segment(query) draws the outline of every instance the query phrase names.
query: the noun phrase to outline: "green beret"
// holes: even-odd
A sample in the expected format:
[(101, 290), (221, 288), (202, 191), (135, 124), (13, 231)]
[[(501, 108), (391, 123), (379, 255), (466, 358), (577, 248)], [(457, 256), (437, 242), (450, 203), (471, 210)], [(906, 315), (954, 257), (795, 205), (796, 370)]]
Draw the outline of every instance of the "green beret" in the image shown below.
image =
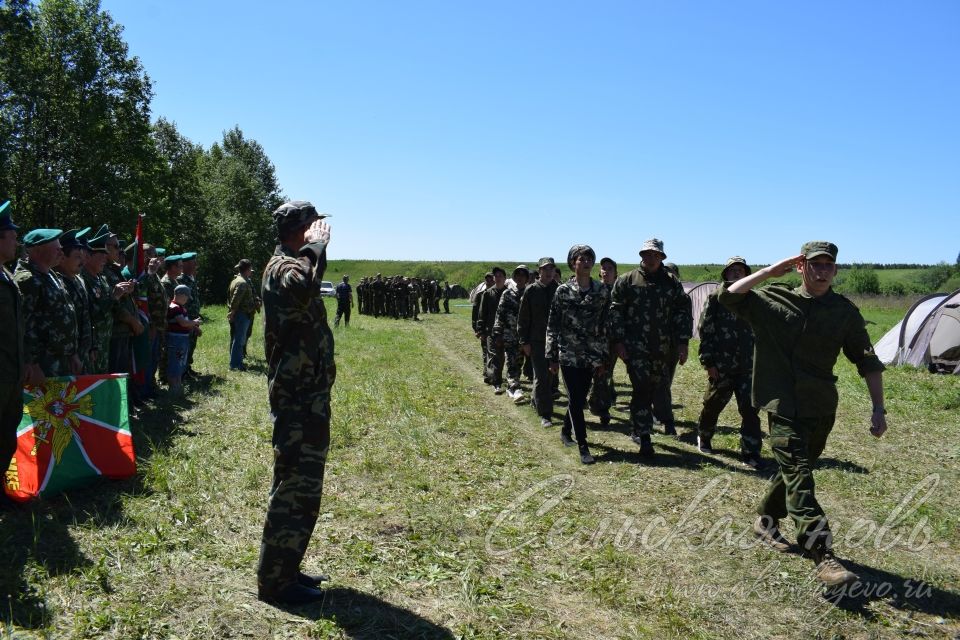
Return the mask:
[(39, 229), (35, 229), (29, 232), (24, 236), (23, 241), (24, 246), (28, 248), (39, 246), (53, 241), (58, 239), (63, 235), (63, 231), (59, 229), (50, 229), (43, 228)]
[(180, 255), (180, 256), (183, 261), (193, 260), (197, 258), (197, 252), (186, 252)]
[(164, 263), (167, 265), (178, 263), (182, 261), (182, 256), (175, 254), (164, 257)]
[(166, 249), (162, 247), (156, 247), (155, 250), (157, 256), (160, 257), (164, 257), (166, 254)]
[(85, 234), (90, 231), (90, 226), (81, 230), (77, 229), (73, 229), (63, 233), (60, 237), (61, 244), (64, 250), (67, 250), (75, 248), (89, 248), (84, 238)]

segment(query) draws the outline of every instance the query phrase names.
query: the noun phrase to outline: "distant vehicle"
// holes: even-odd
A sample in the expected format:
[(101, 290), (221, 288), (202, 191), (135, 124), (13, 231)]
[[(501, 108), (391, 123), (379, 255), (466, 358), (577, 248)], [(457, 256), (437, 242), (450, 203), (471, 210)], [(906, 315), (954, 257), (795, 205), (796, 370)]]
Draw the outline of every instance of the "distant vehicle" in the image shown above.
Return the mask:
[(336, 296), (335, 289), (333, 283), (329, 281), (322, 281), (320, 288), (320, 296), (334, 297)]

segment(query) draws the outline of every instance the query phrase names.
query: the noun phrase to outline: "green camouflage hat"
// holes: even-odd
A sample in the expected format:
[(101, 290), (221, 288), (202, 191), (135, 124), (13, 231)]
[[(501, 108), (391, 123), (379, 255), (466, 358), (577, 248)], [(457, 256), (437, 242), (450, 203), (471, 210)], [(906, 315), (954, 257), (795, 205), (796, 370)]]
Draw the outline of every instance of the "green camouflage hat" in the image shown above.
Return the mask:
[(596, 259), (596, 255), (593, 249), (589, 245), (581, 244), (576, 244), (569, 249), (567, 259), (567, 265), (572, 271), (574, 268), (574, 260), (581, 255), (585, 254), (590, 256), (595, 263)]
[(279, 231), (294, 231), (308, 225), (317, 219), (322, 219), (330, 216), (327, 214), (318, 212), (311, 202), (299, 201), (290, 201), (283, 204), (274, 211), (272, 215)]
[(834, 244), (827, 241), (811, 241), (803, 244), (801, 248), (801, 252), (807, 260), (818, 256), (825, 255), (830, 256), (835, 262), (838, 252), (838, 247)]
[(664, 245), (663, 241), (656, 238), (652, 238), (645, 241), (642, 246), (640, 253), (644, 251), (650, 250), (658, 252), (661, 254), (661, 260), (666, 260), (667, 256), (664, 251)]
[(524, 264), (520, 264), (512, 271), (511, 277), (515, 277), (517, 273), (522, 272), (529, 276), (530, 271)]
[(752, 272), (750, 267), (742, 256), (733, 256), (727, 260), (723, 269), (721, 272), (721, 278), (726, 280), (725, 274), (728, 268), (736, 264), (739, 264), (743, 266), (747, 275), (750, 275)]
[(59, 229), (53, 229), (42, 228), (32, 230), (25, 235), (23, 239), (23, 243), (25, 247), (30, 248), (43, 245), (58, 239), (63, 235), (63, 231)]
[(539, 260), (537, 265), (538, 269), (544, 266), (551, 265), (555, 266), (554, 258), (550, 257), (544, 257)]

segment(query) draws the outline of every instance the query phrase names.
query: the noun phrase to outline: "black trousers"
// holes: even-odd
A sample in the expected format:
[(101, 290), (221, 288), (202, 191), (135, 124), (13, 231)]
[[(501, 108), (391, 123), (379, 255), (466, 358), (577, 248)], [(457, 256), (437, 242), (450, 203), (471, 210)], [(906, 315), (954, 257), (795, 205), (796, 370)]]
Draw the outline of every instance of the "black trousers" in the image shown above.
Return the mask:
[(572, 430), (576, 435), (576, 441), (581, 446), (587, 445), (584, 410), (594, 371), (593, 367), (585, 367), (561, 366), (562, 374), (568, 397), (568, 407), (565, 415), (562, 432), (570, 437)]
[(17, 441), (16, 434), (23, 415), (23, 387), (18, 383), (0, 383), (0, 477), (5, 473), (17, 448)]

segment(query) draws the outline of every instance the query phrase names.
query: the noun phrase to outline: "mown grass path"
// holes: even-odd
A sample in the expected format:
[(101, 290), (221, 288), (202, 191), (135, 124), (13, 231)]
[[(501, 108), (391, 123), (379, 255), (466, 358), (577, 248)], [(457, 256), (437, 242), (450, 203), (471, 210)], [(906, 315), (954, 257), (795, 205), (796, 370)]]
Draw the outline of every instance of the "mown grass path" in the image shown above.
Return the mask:
[[(736, 430), (722, 427), (713, 456), (700, 455), (689, 436), (698, 413), (704, 375), (692, 362), (679, 369), (673, 391), (681, 439), (655, 435), (658, 457), (643, 462), (626, 433), (626, 413), (619, 407), (610, 428), (588, 433), (598, 464), (586, 468), (559, 440), (559, 428), (542, 429), (530, 407), (518, 407), (481, 384), (478, 351), (464, 308), (417, 323), (355, 316), (351, 329), (336, 329), (339, 373), (333, 396), (334, 428), (322, 513), (307, 559), (308, 568), (335, 577), (323, 604), (284, 612), (255, 599), (254, 568), (271, 468), (270, 431), (261, 358), (245, 373), (229, 373), (223, 310), (213, 308), (201, 344), (198, 367), (208, 374), (183, 403), (159, 402), (138, 426), (139, 476), (130, 482), (101, 484), (0, 516), (2, 590), (13, 594), (3, 606), (4, 632), (43, 637), (176, 638), (648, 638), (953, 637), (960, 633), (958, 451), (960, 380), (900, 370), (887, 374), (891, 432), (879, 442), (867, 435), (869, 400), (852, 367), (840, 364), (841, 412), (817, 476), (819, 494), (836, 530), (838, 551), (874, 590), (830, 602), (811, 581), (812, 563), (795, 555), (780, 555), (754, 545), (748, 528), (766, 480), (738, 463)], [(622, 402), (629, 396), (622, 365), (616, 370)], [(737, 415), (728, 407), (720, 425), (737, 425)], [(263, 352), (258, 330), (249, 352)]]

